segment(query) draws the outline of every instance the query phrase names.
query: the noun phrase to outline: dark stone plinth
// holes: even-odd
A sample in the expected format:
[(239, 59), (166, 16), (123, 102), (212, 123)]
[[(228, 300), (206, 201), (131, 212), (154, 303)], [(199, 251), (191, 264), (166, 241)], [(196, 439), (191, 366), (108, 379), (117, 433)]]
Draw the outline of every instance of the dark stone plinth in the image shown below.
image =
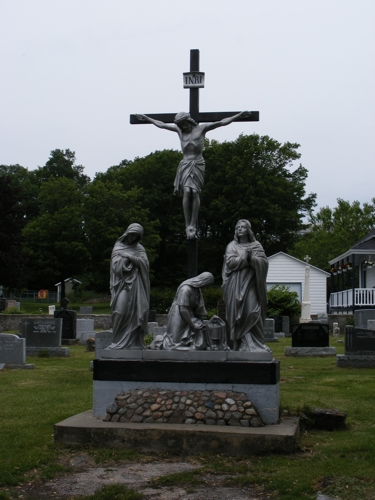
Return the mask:
[(328, 430), (343, 429), (345, 428), (346, 414), (341, 411), (333, 409), (321, 409), (313, 408), (311, 416), (314, 421), (314, 427), (318, 429)]
[(292, 347), (329, 347), (329, 328), (328, 324), (319, 323), (315, 323), (311, 322), (311, 323), (294, 324), (292, 327)]
[(280, 381), (280, 360), (275, 360), (268, 362), (193, 362), (153, 361), (101, 360), (95, 359), (94, 364), (94, 380), (109, 381), (122, 381), (187, 383), (244, 384), (275, 385)]

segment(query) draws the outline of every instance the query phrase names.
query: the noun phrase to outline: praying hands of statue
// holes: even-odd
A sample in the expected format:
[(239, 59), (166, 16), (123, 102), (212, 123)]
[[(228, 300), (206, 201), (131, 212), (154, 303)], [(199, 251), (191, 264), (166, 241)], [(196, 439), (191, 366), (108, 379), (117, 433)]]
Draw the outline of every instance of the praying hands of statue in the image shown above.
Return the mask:
[(252, 257), (252, 249), (250, 248), (246, 248), (247, 258), (247, 260), (250, 264)]

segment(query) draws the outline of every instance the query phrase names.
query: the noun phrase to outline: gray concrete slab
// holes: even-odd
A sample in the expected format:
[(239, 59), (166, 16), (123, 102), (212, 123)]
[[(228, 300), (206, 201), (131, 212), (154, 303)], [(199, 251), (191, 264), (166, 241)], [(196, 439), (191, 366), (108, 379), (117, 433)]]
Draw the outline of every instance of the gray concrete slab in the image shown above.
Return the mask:
[(139, 360), (143, 359), (143, 350), (136, 350), (116, 349), (102, 349), (100, 352), (100, 358), (103, 359), (122, 359), (135, 360)]
[(228, 361), (272, 361), (273, 357), (273, 353), (265, 351), (263, 352), (240, 351), (239, 351), (227, 351), (227, 357)]
[(54, 433), (55, 442), (67, 445), (79, 445), (86, 446), (135, 449), (144, 453), (174, 453), (179, 452), (195, 454), (203, 452), (224, 453), (231, 456), (248, 456), (269, 453), (292, 453), (296, 451), (299, 429), (299, 419), (295, 417), (289, 417), (282, 420), (279, 424), (256, 428), (246, 428), (242, 427), (175, 424), (140, 424), (104, 422), (101, 418), (95, 417), (90, 410), (55, 424)]
[(41, 353), (44, 354), (48, 354), (48, 356), (53, 357), (70, 357), (70, 348), (68, 347), (26, 347), (26, 355), (29, 357), (38, 357)]

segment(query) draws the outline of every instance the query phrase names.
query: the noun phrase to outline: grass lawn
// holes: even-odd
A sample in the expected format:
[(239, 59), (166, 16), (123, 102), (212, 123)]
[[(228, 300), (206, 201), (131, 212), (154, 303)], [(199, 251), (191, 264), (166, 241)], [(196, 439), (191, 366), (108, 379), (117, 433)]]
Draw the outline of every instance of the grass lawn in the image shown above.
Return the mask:
[[(225, 483), (234, 485), (255, 484), (263, 485), (270, 493), (277, 492), (280, 500), (315, 499), (317, 490), (344, 500), (375, 500), (375, 369), (345, 369), (336, 367), (335, 358), (293, 358), (284, 356), (285, 346), (292, 344), (289, 337), (271, 345), (275, 358), (281, 359), (281, 412), (298, 413), (303, 415), (308, 407), (333, 408), (347, 412), (347, 430), (331, 431), (305, 430), (301, 436), (300, 450), (292, 455), (271, 455), (262, 457), (236, 458), (203, 455), (194, 458), (200, 461), (202, 467), (193, 473), (174, 475), (160, 478), (154, 482), (161, 484), (196, 484), (208, 472), (216, 474), (230, 474)], [(66, 470), (58, 465), (62, 456), (76, 451), (53, 443), (53, 427), (55, 423), (92, 407), (92, 373), (89, 369), (90, 360), (94, 358), (94, 353), (85, 353), (85, 346), (72, 346), (70, 358), (28, 358), (28, 363), (35, 363), (35, 370), (1, 370), (0, 375), (0, 441), (1, 445), (0, 462), (0, 488), (16, 485), (35, 477), (48, 478)], [(122, 450), (85, 450), (102, 463), (109, 461), (138, 460), (137, 454)], [(331, 338), (331, 346), (337, 347), (338, 353), (343, 353), (343, 344)], [(0, 499), (6, 498), (0, 491)]]

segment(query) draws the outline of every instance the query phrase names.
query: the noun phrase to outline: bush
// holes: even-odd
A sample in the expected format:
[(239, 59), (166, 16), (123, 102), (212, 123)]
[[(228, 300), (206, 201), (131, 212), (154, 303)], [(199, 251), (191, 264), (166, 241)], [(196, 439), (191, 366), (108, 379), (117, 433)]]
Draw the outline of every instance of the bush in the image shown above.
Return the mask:
[(12, 306), (5, 309), (2, 313), (5, 314), (25, 314), (25, 311), (21, 309), (19, 311), (17, 307)]
[(290, 291), (289, 287), (282, 285), (276, 285), (268, 290), (268, 296), (267, 317), (280, 316), (300, 316), (301, 312), (301, 305), (298, 298), (298, 293)]

